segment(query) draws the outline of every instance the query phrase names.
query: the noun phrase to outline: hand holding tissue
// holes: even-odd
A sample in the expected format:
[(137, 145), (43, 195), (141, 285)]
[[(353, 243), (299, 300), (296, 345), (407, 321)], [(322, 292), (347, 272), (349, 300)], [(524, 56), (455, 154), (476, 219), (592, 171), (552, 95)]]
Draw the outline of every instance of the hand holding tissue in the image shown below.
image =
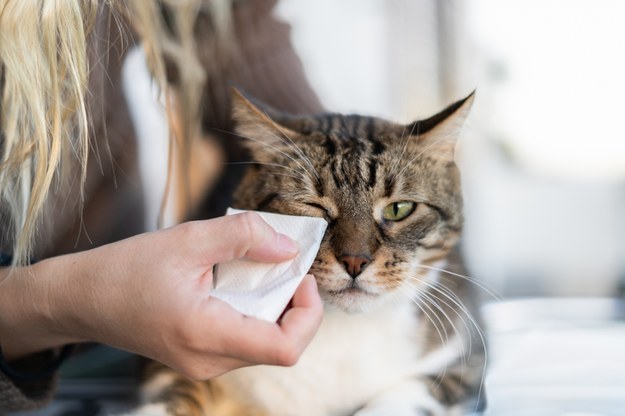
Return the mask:
[[(262, 212), (257, 213), (278, 232), (288, 236), (299, 244), (300, 252), (295, 258), (279, 264), (262, 263), (247, 259), (237, 259), (216, 265), (214, 277), (214, 285), (211, 295), (227, 303), (244, 314), (268, 321), (276, 322), (288, 304), (293, 295), (310, 268), (317, 254), (328, 223), (322, 218), (285, 215)], [(226, 215), (231, 215), (241, 213), (245, 211), (228, 208)]]

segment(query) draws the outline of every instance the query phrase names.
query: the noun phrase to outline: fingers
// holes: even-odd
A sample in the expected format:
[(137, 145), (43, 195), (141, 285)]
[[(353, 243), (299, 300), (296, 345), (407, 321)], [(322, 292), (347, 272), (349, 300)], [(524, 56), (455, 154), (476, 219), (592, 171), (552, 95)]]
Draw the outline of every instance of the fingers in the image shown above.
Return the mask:
[[(294, 295), (292, 308), (287, 311), (279, 324), (272, 323), (245, 316), (216, 299), (211, 300), (220, 303), (231, 311), (219, 310), (219, 315), (211, 318), (218, 320), (218, 330), (224, 341), (220, 348), (220, 353), (232, 357), (236, 357), (253, 364), (266, 364), (288, 366), (294, 365), (313, 338), (320, 324), (322, 315), (322, 304), (318, 294), (316, 284), (313, 277), (309, 275), (303, 281)], [(216, 336), (215, 332), (206, 336)]]
[(322, 303), (314, 276), (310, 274), (305, 276), (295, 293), (293, 299), (293, 307), (301, 307), (318, 308), (320, 313), (322, 312)]
[(295, 293), (292, 302), (292, 306), (283, 316), (280, 322), (281, 329), (287, 338), (297, 343), (298, 350), (303, 351), (307, 345), (311, 342), (321, 322), (323, 311), (322, 302), (319, 295), (315, 279), (312, 275), (307, 275), (302, 282)]
[(299, 251), (298, 244), (286, 236), (277, 232), (256, 213), (252, 212), (227, 216), (204, 222), (202, 249), (211, 254), (211, 260), (216, 263), (244, 257), (263, 262), (277, 263), (293, 258)]

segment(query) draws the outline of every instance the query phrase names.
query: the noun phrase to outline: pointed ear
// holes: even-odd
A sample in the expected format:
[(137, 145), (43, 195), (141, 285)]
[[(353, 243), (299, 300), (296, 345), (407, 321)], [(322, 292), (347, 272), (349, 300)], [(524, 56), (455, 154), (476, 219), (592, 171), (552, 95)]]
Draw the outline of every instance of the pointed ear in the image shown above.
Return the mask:
[(448, 157), (453, 160), (455, 145), (459, 136), (465, 121), (469, 114), (475, 97), (475, 90), (466, 97), (450, 105), (442, 111), (424, 120), (417, 121), (405, 127), (406, 131), (410, 131), (411, 135), (416, 137), (418, 143), (428, 148), (428, 152), (435, 152)]
[(233, 118), (236, 123), (236, 132), (245, 139), (245, 144), (257, 158), (260, 154), (270, 152), (272, 148), (286, 142), (296, 136), (295, 132), (275, 122), (272, 118), (276, 114), (275, 110), (266, 107), (258, 102), (254, 103), (243, 95), (239, 90), (232, 88), (233, 99), (232, 103), (233, 113)]

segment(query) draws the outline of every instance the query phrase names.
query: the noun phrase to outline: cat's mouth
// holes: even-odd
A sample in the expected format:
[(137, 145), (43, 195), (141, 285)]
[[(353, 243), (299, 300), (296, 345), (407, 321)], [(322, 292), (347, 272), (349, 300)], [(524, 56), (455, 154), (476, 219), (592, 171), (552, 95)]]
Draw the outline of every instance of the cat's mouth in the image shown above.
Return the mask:
[(375, 297), (380, 295), (367, 290), (362, 287), (356, 281), (352, 281), (347, 285), (343, 288), (336, 290), (326, 290), (330, 295), (337, 296), (368, 296)]
[(348, 313), (359, 313), (370, 308), (377, 303), (377, 300), (382, 298), (381, 293), (376, 293), (371, 290), (361, 282), (351, 281), (340, 286), (335, 284), (331, 289), (320, 286), (322, 297), (328, 303), (338, 307)]

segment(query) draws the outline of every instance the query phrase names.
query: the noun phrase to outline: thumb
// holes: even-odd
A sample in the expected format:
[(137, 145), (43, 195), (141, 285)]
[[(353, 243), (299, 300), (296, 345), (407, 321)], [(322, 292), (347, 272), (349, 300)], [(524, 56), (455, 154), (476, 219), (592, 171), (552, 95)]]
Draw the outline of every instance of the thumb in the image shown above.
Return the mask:
[(285, 261), (294, 257), (300, 251), (297, 243), (285, 235), (277, 232), (255, 212), (246, 212), (244, 213), (227, 216), (205, 221), (206, 235), (211, 237), (203, 240), (205, 244), (200, 248), (210, 255), (213, 262), (217, 263), (244, 257), (263, 262), (274, 263)]

